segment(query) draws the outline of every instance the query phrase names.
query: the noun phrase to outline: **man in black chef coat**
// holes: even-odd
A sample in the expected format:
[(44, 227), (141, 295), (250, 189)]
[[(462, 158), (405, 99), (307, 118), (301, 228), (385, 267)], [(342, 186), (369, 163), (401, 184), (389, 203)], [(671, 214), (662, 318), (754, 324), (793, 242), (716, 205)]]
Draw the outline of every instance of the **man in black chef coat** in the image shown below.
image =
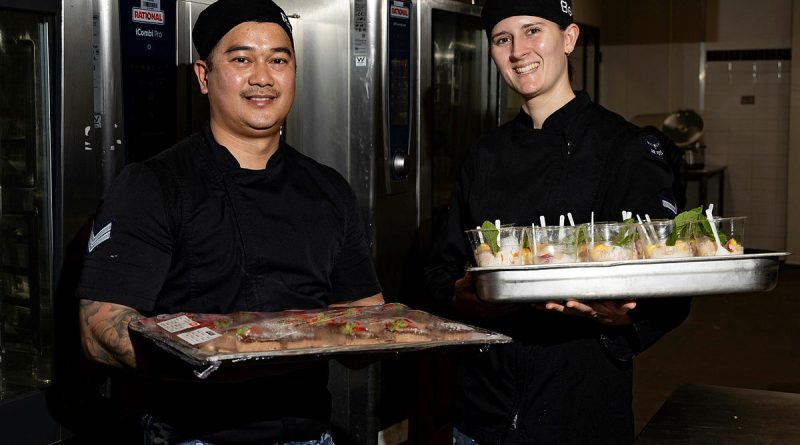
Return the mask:
[[(175, 312), (220, 313), (324, 308), (332, 303), (362, 305), (384, 302), (370, 258), (366, 233), (355, 197), (343, 176), (303, 155), (280, 140), (281, 130), (295, 95), (296, 62), (290, 24), (284, 12), (270, 0), (219, 0), (200, 13), (192, 37), (200, 58), (193, 65), (202, 94), (208, 94), (211, 120), (202, 133), (193, 135), (146, 162), (127, 165), (99, 205), (88, 247), (79, 289), (81, 337), (87, 355), (98, 362), (127, 369), (140, 366), (128, 334), (128, 323), (143, 316)], [(235, 384), (189, 381), (180, 383), (149, 380), (142, 394), (147, 412), (143, 419), (145, 443), (278, 443), (329, 444), (330, 396), (327, 391), (327, 362), (289, 373)]]

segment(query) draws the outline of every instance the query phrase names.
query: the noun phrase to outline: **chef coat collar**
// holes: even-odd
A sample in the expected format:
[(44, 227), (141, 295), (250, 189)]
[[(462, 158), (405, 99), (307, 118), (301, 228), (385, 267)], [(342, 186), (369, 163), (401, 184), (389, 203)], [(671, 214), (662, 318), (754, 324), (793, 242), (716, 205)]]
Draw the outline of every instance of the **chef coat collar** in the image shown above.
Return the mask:
[(268, 162), (268, 168), (263, 170), (251, 170), (241, 168), (239, 163), (227, 148), (217, 142), (212, 133), (210, 127), (210, 123), (206, 123), (203, 133), (213, 156), (216, 165), (222, 173), (242, 173), (263, 174), (274, 169), (276, 166), (281, 164), (285, 150), (283, 149), (284, 141), (280, 140), (278, 149), (273, 153)]
[[(577, 113), (577, 111), (590, 102), (590, 96), (584, 91), (577, 91), (575, 97), (566, 104), (546, 118), (542, 126), (541, 131), (548, 133), (564, 133), (567, 129), (569, 124)], [(516, 123), (526, 129), (536, 131), (534, 128), (532, 117), (526, 113), (520, 107), (520, 111), (515, 120)]]

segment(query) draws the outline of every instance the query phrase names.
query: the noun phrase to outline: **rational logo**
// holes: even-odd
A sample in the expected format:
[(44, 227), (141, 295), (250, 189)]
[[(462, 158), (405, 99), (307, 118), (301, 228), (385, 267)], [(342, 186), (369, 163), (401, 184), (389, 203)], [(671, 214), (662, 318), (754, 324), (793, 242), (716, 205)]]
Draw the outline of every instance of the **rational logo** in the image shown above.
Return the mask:
[(137, 8), (132, 8), (132, 18), (133, 22), (142, 23), (163, 25), (165, 22), (164, 12), (162, 11), (153, 10)]
[(390, 11), (390, 15), (395, 18), (410, 19), (410, 9), (406, 7), (391, 6)]
[(93, 226), (88, 243), (88, 252), (92, 252), (95, 248), (101, 244), (111, 238), (111, 233), (112, 223), (110, 222), (95, 234)]

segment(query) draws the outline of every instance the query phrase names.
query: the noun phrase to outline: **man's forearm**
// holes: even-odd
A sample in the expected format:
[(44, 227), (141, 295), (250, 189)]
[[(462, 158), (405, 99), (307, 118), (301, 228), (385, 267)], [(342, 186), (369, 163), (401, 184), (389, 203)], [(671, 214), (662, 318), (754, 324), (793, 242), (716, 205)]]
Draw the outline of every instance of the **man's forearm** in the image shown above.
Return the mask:
[(82, 342), (85, 354), (90, 358), (98, 362), (117, 367), (136, 367), (135, 356), (128, 332), (129, 321), (143, 317), (136, 310), (126, 306), (103, 302), (81, 299), (80, 304), (80, 326)]

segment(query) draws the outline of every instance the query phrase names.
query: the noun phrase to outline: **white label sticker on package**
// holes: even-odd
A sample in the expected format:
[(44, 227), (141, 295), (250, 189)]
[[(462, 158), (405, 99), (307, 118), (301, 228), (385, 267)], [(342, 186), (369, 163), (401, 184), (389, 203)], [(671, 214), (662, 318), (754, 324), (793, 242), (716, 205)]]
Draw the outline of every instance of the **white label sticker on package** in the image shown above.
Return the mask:
[(222, 335), (209, 328), (204, 327), (198, 329), (180, 334), (178, 334), (178, 337), (192, 345), (197, 345), (216, 338)]
[(188, 317), (184, 315), (178, 317), (167, 320), (157, 323), (159, 326), (170, 333), (174, 333), (190, 328), (198, 326), (200, 323), (195, 321)]

